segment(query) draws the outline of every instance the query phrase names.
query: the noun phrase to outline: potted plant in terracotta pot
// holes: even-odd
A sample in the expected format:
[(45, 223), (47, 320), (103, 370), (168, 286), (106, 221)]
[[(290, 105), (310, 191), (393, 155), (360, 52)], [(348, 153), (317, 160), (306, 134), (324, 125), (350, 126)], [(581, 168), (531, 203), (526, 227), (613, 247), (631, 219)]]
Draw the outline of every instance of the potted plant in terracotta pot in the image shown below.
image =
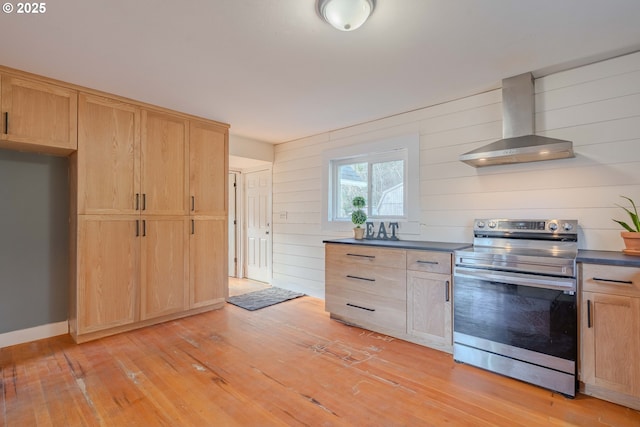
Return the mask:
[(366, 205), (365, 197), (357, 196), (352, 199), (352, 204), (355, 209), (352, 213), (351, 217), (352, 221), (356, 226), (353, 230), (354, 230), (354, 239), (363, 239), (365, 229), (360, 226), (365, 223), (367, 219), (367, 214), (362, 210)]
[(628, 223), (624, 221), (614, 219), (614, 221), (623, 227), (626, 231), (621, 232), (621, 236), (625, 243), (626, 248), (622, 252), (632, 255), (640, 255), (640, 220), (636, 206), (634, 202), (631, 198), (625, 196), (621, 196), (630, 202), (632, 208), (628, 208), (620, 205), (616, 205), (621, 208), (628, 214), (631, 221)]

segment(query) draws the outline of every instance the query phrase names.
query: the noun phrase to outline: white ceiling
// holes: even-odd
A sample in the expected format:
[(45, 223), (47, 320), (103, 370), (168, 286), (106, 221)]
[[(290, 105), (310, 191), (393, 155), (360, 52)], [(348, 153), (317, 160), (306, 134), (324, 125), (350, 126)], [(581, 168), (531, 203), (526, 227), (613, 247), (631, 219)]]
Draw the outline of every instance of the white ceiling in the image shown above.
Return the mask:
[(315, 11), (315, 0), (55, 0), (46, 2), (46, 13), (37, 15), (0, 14), (0, 64), (232, 124), (231, 133), (254, 139), (277, 143), (362, 123), (498, 87), (501, 79), (532, 70), (538, 76), (562, 68), (640, 50), (640, 0), (379, 0), (371, 19), (355, 32), (339, 32), (320, 20)]

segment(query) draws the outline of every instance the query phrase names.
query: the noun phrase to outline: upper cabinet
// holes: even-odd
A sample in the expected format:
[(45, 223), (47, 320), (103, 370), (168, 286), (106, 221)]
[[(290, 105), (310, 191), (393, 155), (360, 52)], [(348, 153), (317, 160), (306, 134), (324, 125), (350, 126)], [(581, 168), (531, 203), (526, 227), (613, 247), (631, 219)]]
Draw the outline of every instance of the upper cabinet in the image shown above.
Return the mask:
[(141, 196), (140, 206), (143, 214), (154, 215), (184, 215), (188, 213), (188, 182), (187, 175), (189, 146), (188, 142), (189, 120), (167, 113), (143, 110), (142, 115), (141, 150)]
[(38, 81), (2, 74), (0, 78), (1, 121), (0, 128), (0, 147), (29, 151), (36, 151), (66, 156), (77, 149), (77, 92), (74, 90)]
[(140, 137), (140, 109), (136, 106), (111, 99), (80, 93), (78, 104), (78, 214), (132, 214), (139, 213), (141, 203), (139, 171)]
[(202, 121), (190, 121), (189, 159), (190, 191), (189, 209), (191, 214), (196, 215), (225, 216), (227, 203), (227, 161), (228, 157), (227, 138), (227, 128)]

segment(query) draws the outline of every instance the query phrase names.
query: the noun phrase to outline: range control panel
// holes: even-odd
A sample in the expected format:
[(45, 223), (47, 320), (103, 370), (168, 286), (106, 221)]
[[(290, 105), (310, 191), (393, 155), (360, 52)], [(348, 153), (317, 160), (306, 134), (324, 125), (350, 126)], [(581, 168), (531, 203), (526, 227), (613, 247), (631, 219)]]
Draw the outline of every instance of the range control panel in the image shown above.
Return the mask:
[(578, 224), (577, 220), (561, 220), (557, 219), (547, 220), (524, 220), (502, 219), (476, 219), (474, 222), (474, 231), (484, 231), (486, 230), (506, 233), (513, 232), (551, 233), (577, 233)]

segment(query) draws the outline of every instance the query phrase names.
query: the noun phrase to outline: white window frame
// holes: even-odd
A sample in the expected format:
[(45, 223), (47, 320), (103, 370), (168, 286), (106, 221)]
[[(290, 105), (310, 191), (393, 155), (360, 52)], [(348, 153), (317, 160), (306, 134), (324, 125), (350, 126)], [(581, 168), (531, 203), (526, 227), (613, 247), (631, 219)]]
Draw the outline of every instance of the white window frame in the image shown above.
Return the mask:
[(405, 209), (406, 215), (402, 217), (395, 216), (394, 217), (369, 219), (377, 225), (381, 222), (399, 222), (398, 234), (420, 234), (419, 222), (420, 208), (419, 175), (419, 134), (413, 134), (393, 137), (376, 141), (352, 145), (325, 151), (323, 155), (322, 217), (322, 231), (346, 232), (351, 230), (354, 226), (350, 220), (336, 218), (333, 211), (333, 207), (337, 201), (337, 197), (334, 193), (334, 184), (337, 179), (337, 165), (344, 164), (345, 159), (353, 161), (360, 157), (365, 161), (384, 159), (405, 159), (404, 180), (403, 184)]

